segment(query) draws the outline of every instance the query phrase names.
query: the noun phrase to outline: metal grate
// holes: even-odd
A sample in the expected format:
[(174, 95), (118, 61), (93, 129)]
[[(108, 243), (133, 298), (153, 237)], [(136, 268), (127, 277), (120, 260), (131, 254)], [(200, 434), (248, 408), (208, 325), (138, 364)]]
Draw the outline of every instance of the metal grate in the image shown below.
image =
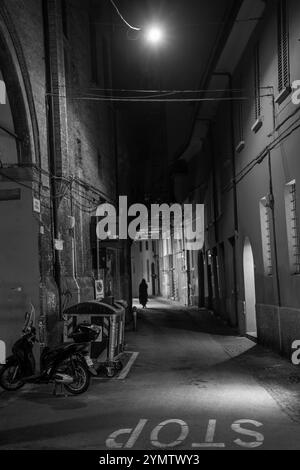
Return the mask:
[(296, 190), (296, 184), (292, 184), (289, 186), (290, 206), (290, 222), (291, 228), (290, 226), (291, 232), (292, 249), (293, 273), (296, 274), (300, 274), (300, 246), (299, 229), (297, 213)]
[(244, 140), (244, 135), (243, 118), (243, 102), (240, 102), (238, 105), (238, 120), (239, 130), (238, 128), (239, 134), (239, 138), (240, 142)]
[(266, 269), (268, 276), (272, 276), (273, 272), (272, 259), (272, 248), (271, 239), (270, 218), (270, 211), (268, 207), (266, 205), (265, 210), (265, 233), (266, 253)]
[(272, 251), (271, 226), (270, 209), (267, 203), (267, 199), (264, 198), (261, 200), (260, 207), (261, 222), (262, 240), (263, 256), (265, 275), (270, 276), (274, 275), (273, 274)]
[(289, 51), (289, 33), (288, 28), (287, 5), (287, 0), (280, 0), (278, 6), (278, 83), (279, 93), (290, 86), (290, 74)]

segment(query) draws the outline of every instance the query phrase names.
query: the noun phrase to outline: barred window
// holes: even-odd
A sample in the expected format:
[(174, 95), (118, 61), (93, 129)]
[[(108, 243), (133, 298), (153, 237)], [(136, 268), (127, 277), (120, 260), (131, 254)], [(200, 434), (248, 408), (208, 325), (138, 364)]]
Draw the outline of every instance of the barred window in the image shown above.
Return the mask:
[(288, 242), (290, 265), (290, 269), (292, 275), (300, 274), (300, 248), (299, 227), (297, 211), (297, 204), (296, 181), (294, 180), (289, 183), (286, 186), (285, 203), (286, 201), (286, 214), (287, 230)]
[(243, 109), (244, 105), (242, 101), (240, 101), (238, 105), (238, 130), (239, 142), (243, 141), (244, 139), (244, 135), (243, 114)]
[(271, 217), (270, 210), (269, 206), (267, 202), (267, 198), (263, 198), (260, 202), (260, 215), (261, 223), (262, 243), (263, 257), (265, 276), (272, 276), (273, 274), (272, 252), (271, 231)]
[(278, 85), (279, 93), (290, 86), (290, 71), (289, 48), (289, 34), (288, 21), (287, 0), (280, 0), (278, 4)]
[(92, 83), (97, 84), (99, 83), (98, 57), (98, 51), (97, 47), (98, 41), (98, 37), (96, 27), (95, 19), (94, 19), (92, 14), (90, 12), (90, 50), (91, 72), (91, 79)]
[(258, 120), (261, 116), (261, 104), (260, 83), (260, 55), (259, 44), (257, 44), (254, 51), (254, 83), (255, 105), (255, 120)]

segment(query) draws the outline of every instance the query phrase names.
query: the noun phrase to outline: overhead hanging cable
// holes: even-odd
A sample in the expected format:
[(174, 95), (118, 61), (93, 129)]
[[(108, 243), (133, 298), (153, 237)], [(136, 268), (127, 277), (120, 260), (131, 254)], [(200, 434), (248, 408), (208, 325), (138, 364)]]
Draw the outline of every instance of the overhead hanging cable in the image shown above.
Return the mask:
[(49, 93), (48, 92), (47, 96), (51, 96), (59, 98), (64, 98), (77, 101), (83, 101), (116, 102), (137, 102), (141, 103), (166, 102), (170, 103), (193, 102), (211, 102), (234, 101), (245, 101), (249, 99), (249, 96), (231, 97), (223, 97), (215, 98), (217, 97), (207, 98), (164, 98), (163, 96), (160, 98), (139, 98), (131, 97), (127, 98), (119, 97), (108, 97), (92, 95), (80, 96), (63, 96), (59, 94)]
[(122, 20), (127, 26), (128, 27), (133, 30), (137, 31), (141, 31), (141, 28), (137, 27), (135, 27), (129, 24), (123, 16), (114, 1), (115, 0), (110, 0), (111, 3), (115, 9), (117, 13)]

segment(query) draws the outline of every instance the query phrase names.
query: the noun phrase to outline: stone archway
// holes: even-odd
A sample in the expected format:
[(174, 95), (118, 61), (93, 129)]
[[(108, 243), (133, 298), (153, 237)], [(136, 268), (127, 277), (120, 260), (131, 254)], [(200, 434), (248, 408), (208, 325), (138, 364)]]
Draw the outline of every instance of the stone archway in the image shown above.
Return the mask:
[(19, 154), (18, 163), (33, 164), (40, 164), (40, 150), (38, 124), (29, 74), (27, 68), (21, 44), (13, 23), (7, 10), (4, 3), (0, 2), (0, 69), (5, 83), (13, 120), (14, 132), (18, 138), (19, 144)]

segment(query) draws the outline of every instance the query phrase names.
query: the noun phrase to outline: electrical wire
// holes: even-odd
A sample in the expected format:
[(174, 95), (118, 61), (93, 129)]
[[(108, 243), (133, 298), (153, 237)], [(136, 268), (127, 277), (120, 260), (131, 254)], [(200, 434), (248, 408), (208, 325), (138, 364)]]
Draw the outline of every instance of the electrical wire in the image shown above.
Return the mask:
[[(185, 89), (181, 90), (177, 89), (134, 89), (114, 88), (110, 88), (90, 87), (86, 90), (91, 90), (107, 92), (136, 93), (176, 93), (180, 94), (185, 93), (194, 93), (217, 92), (245, 92), (245, 88), (235, 88), (231, 89), (227, 88), (213, 89)], [(61, 88), (65, 89), (66, 87), (63, 85), (58, 85), (54, 88)], [(261, 87), (261, 89), (267, 89), (270, 87)], [(77, 91), (84, 91), (78, 88)], [(76, 90), (76, 87), (73, 88)]]
[[(64, 191), (58, 195), (54, 196), (48, 196), (49, 200), (52, 201), (55, 199), (63, 199), (72, 200), (75, 206), (83, 212), (90, 213), (95, 212), (95, 211), (101, 202), (101, 200), (96, 204), (96, 198), (86, 197), (86, 195), (78, 191), (76, 193), (76, 189), (71, 191), (71, 184), (74, 180), (74, 178), (70, 178), (68, 182)], [(31, 191), (34, 189), (29, 185), (20, 181), (15, 178), (11, 177), (2, 171), (0, 171), (0, 175), (12, 182), (16, 183), (25, 188)], [(76, 198), (74, 192), (77, 196), (82, 198), (91, 204), (89, 206), (84, 204)], [(40, 200), (41, 205), (49, 210), (52, 208), (46, 205)], [(33, 183), (39, 184), (39, 181), (33, 179)], [(92, 187), (87, 189), (88, 190), (94, 192), (94, 190)], [(103, 196), (98, 195), (99, 199), (103, 199)], [(88, 187), (91, 186), (87, 183), (83, 183)], [(78, 184), (84, 184), (79, 181)], [(67, 193), (69, 189), (70, 194)], [(72, 196), (70, 195), (72, 191)]]
[(110, 0), (111, 5), (112, 4), (116, 11), (119, 16), (126, 25), (128, 27), (133, 30), (137, 31), (141, 31), (141, 28), (137, 27), (135, 27), (131, 25), (126, 21), (124, 17), (121, 13), (114, 1), (115, 0)]
[(172, 93), (177, 94), (190, 93), (194, 93), (217, 92), (243, 92), (246, 90), (237, 88), (229, 90), (228, 88), (224, 89), (185, 89), (181, 90), (175, 89), (166, 89), (162, 90), (154, 89), (130, 89), (106, 88), (92, 87), (88, 90), (103, 91), (115, 92), (128, 93), (126, 92), (135, 93)]
[[(261, 164), (266, 157), (268, 156), (269, 152), (281, 145), (284, 140), (285, 140), (297, 130), (300, 128), (300, 117), (295, 122), (290, 125), (285, 131), (283, 131), (281, 135), (277, 137), (274, 141), (264, 148), (262, 152), (245, 166), (235, 177), (235, 184), (239, 183), (256, 167), (254, 166)], [(233, 189), (233, 184), (232, 182), (223, 189), (223, 193), (228, 192)]]
[[(224, 21), (205, 21), (202, 23), (183, 23), (179, 25), (176, 25), (176, 30), (182, 29), (185, 28), (193, 28), (193, 27), (197, 28), (202, 27), (205, 25), (224, 25), (227, 23)], [(261, 17), (248, 17), (250, 18), (238, 19), (234, 21), (236, 24), (243, 23), (259, 21), (263, 21)], [(122, 26), (124, 25), (111, 22), (94, 21), (93, 23), (97, 25), (111, 27), (124, 27)], [(135, 30), (139, 31), (142, 29), (140, 28), (134, 28)], [(125, 24), (128, 26), (126, 22)]]
[[(122, 99), (125, 98), (131, 100), (137, 99), (137, 96), (125, 96), (127, 97), (119, 96), (115, 96), (111, 95), (111, 96), (104, 95), (93, 93), (85, 93), (84, 96), (88, 98), (118, 98)], [(171, 92), (160, 92), (156, 94), (142, 96), (142, 99), (146, 99), (157, 98), (174, 95), (178, 94), (175, 92), (169, 91)], [(67, 96), (72, 98), (72, 94)]]
[(147, 103), (165, 102), (170, 103), (193, 102), (210, 102), (233, 101), (245, 101), (249, 100), (249, 97), (239, 97), (207, 98), (153, 98), (131, 98), (109, 97), (83, 96), (64, 96), (57, 94), (48, 94), (48, 96), (60, 98), (70, 99), (76, 101), (114, 102), (124, 102), (143, 103)]

